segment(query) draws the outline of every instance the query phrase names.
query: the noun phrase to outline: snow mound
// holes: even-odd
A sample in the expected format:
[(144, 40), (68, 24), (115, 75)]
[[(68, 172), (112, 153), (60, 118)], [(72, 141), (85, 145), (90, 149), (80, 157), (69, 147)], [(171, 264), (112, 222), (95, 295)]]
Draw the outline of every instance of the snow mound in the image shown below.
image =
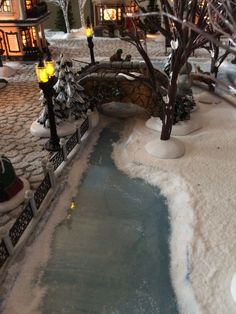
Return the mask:
[[(30, 130), (31, 134), (36, 137), (49, 138), (50, 136), (50, 129), (45, 127), (41, 124), (36, 121), (34, 121), (31, 125)], [(76, 129), (76, 124), (77, 126), (78, 121), (74, 121), (72, 122), (64, 122), (64, 123), (57, 126), (57, 133), (59, 137), (62, 137), (70, 135), (74, 133)]]
[(201, 93), (198, 97), (198, 101), (205, 104), (217, 104), (221, 102), (221, 99), (215, 95), (212, 94), (208, 92), (205, 92)]
[[(202, 123), (201, 116), (199, 112), (195, 112), (191, 113), (191, 118), (190, 120), (180, 121), (174, 125), (173, 125), (171, 134), (175, 136), (184, 136), (193, 132), (201, 128), (202, 128)], [(151, 117), (151, 118), (147, 120), (145, 124), (147, 128), (160, 132), (161, 132), (162, 126), (162, 121), (157, 117)]]
[(233, 299), (236, 303), (236, 272), (233, 276), (231, 284), (231, 294), (233, 298)]
[(171, 250), (171, 276), (178, 302), (180, 313), (189, 314), (236, 313), (236, 305), (232, 297), (232, 292), (235, 293), (235, 278), (232, 282), (232, 277), (236, 269), (235, 251), (236, 243), (235, 231), (236, 227), (235, 209), (236, 199), (235, 191), (236, 181), (235, 173), (236, 169), (235, 157), (236, 151), (236, 135), (235, 131), (236, 111), (234, 107), (222, 101), (221, 106), (207, 106), (200, 103), (198, 108), (202, 114), (204, 128), (193, 135), (187, 135), (181, 139), (185, 145), (186, 153), (182, 158), (169, 160), (163, 159), (156, 159), (145, 152), (144, 146), (157, 138), (156, 132), (148, 130), (145, 126), (144, 118), (140, 119), (130, 119), (122, 133), (122, 137), (118, 143), (114, 145), (114, 159), (118, 167), (132, 177), (140, 177), (148, 182), (161, 188), (161, 192), (168, 198), (168, 206), (170, 215), (172, 236), (170, 240)]
[(175, 138), (171, 138), (167, 141), (165, 141), (158, 139), (154, 140), (145, 145), (145, 150), (151, 155), (158, 158), (163, 159), (173, 159), (178, 158), (183, 156), (185, 152), (185, 148), (183, 143)]
[(9, 77), (14, 76), (16, 72), (16, 70), (8, 66), (3, 65), (5, 66), (1, 67), (0, 68), (0, 77), (6, 78)]

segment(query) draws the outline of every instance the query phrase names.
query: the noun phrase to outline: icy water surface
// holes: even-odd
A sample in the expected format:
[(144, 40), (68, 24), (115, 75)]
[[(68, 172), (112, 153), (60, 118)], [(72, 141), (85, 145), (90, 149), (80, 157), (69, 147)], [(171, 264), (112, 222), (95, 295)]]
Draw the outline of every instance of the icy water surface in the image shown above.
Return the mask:
[(52, 245), (52, 256), (46, 268), (43, 278), (43, 283), (49, 287), (41, 306), (41, 311), (45, 314), (63, 313), (74, 314), (172, 314), (178, 313), (175, 296), (171, 284), (169, 272), (169, 238), (170, 230), (168, 218), (168, 210), (163, 197), (158, 189), (147, 184), (139, 179), (131, 179), (116, 168), (111, 158), (112, 142), (119, 140), (118, 132), (107, 127), (102, 133), (91, 158), (91, 165), (85, 175), (78, 192), (75, 209), (69, 213), (67, 219), (57, 228)]

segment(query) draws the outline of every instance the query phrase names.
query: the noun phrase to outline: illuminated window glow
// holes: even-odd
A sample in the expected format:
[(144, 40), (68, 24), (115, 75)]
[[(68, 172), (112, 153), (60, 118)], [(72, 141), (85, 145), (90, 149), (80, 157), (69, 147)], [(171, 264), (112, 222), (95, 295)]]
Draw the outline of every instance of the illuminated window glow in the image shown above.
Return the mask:
[(21, 30), (22, 44), (23, 42), (24, 47), (30, 47), (34, 46), (32, 44), (30, 33), (30, 29), (28, 28), (24, 28), (26, 29)]
[(37, 42), (36, 29), (33, 25), (33, 27), (31, 27), (31, 35), (33, 40), (32, 43), (33, 48), (34, 47), (38, 46), (36, 44)]
[(104, 20), (107, 21), (113, 21), (117, 19), (116, 14), (116, 9), (112, 8), (108, 8), (110, 9), (104, 9)]
[(25, 5), (27, 10), (29, 10), (33, 7), (32, 2), (31, 0), (25, 0)]
[(0, 10), (1, 12), (5, 12), (7, 13), (12, 11), (12, 9), (11, 0), (5, 0), (3, 3), (3, 4)]

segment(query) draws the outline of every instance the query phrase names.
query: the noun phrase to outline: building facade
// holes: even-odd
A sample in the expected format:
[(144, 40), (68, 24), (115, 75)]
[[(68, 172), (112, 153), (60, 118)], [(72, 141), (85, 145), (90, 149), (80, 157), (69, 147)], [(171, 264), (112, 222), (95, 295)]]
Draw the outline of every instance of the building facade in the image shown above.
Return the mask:
[(116, 0), (118, 1), (110, 0), (92, 0), (94, 17), (93, 15), (94, 28), (95, 36), (110, 37), (117, 37), (122, 36), (122, 33), (127, 26), (127, 19), (124, 18), (125, 14), (127, 16), (130, 14), (138, 12), (138, 7), (136, 3), (132, 0)]
[(47, 43), (45, 37), (43, 24), (50, 14), (47, 8), (47, 4), (38, 0), (4, 0), (0, 10), (0, 51), (3, 56), (12, 59), (35, 60), (39, 57), (39, 52), (45, 50), (47, 46)]

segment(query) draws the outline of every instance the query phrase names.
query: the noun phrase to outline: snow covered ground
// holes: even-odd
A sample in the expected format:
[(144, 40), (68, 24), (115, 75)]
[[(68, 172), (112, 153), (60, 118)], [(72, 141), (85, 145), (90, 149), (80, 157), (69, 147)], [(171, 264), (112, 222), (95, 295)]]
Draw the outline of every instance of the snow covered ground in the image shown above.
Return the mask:
[[(236, 108), (224, 102), (216, 105), (198, 104), (203, 120), (203, 128), (179, 139), (185, 144), (186, 152), (182, 158), (174, 160), (159, 160), (147, 154), (144, 148), (146, 144), (159, 136), (158, 132), (145, 128), (145, 122), (148, 117), (141, 116), (127, 120), (125, 128), (119, 143), (114, 144), (114, 160), (119, 168), (131, 176), (143, 178), (153, 185), (158, 185), (168, 200), (172, 230), (171, 247), (171, 273), (176, 294), (183, 314), (199, 313), (210, 314), (227, 314), (236, 313), (236, 304), (231, 296), (230, 289), (231, 281), (236, 270), (236, 217), (235, 213), (236, 203), (235, 189), (236, 185), (236, 164), (235, 160), (236, 152)], [(50, 255), (50, 241), (56, 226), (65, 216), (71, 200), (76, 192), (76, 188), (83, 173), (87, 166), (87, 158), (103, 125), (101, 124), (91, 141), (83, 152), (83, 159), (76, 160), (72, 166), (62, 194), (51, 206), (55, 208), (50, 217), (46, 228), (41, 227), (41, 233), (35, 234), (35, 241), (30, 243), (20, 261), (9, 270), (8, 280), (3, 293), (5, 310), (0, 313), (19, 314), (38, 313), (37, 305), (45, 290), (36, 285), (36, 288), (32, 288), (32, 280), (36, 283), (40, 282), (40, 277), (34, 277), (38, 269), (43, 267)], [(72, 48), (64, 42), (58, 45), (55, 40), (51, 47), (57, 51), (65, 49), (72, 56), (78, 49), (78, 45), (73, 43)], [(79, 50), (78, 55), (83, 51), (83, 59), (87, 41), (83, 40), (84, 49)], [(117, 49), (116, 40), (112, 40), (113, 44), (112, 49)]]
[(236, 165), (235, 159), (236, 151), (236, 134), (235, 130), (236, 114), (236, 109), (226, 103), (216, 105), (200, 105), (200, 109), (203, 119), (203, 128), (191, 134), (180, 138), (186, 146), (186, 153), (182, 158), (173, 160), (158, 160), (147, 154), (144, 148), (145, 144), (159, 136), (159, 132), (151, 131), (145, 127), (145, 119), (130, 120), (125, 129), (120, 143), (114, 145), (114, 158), (119, 168), (133, 177), (140, 177), (152, 184), (161, 187), (162, 193), (167, 197), (172, 228), (171, 249), (171, 272), (175, 290), (182, 313), (236, 313), (236, 305), (231, 296), (230, 289), (231, 281), (236, 270), (236, 219), (235, 212), (236, 200), (235, 193), (236, 181), (235, 177)]
[[(235, 176), (236, 166), (235, 158), (236, 152), (236, 134), (235, 129), (236, 112), (235, 108), (225, 103), (214, 105), (199, 105), (203, 120), (203, 129), (181, 138), (186, 148), (186, 153), (182, 158), (174, 160), (159, 160), (147, 154), (144, 148), (145, 144), (159, 136), (158, 132), (145, 128), (146, 118), (142, 116), (128, 119), (120, 141), (114, 144), (114, 150), (113, 157), (118, 167), (132, 177), (140, 177), (154, 185), (158, 185), (168, 200), (172, 230), (171, 247), (171, 273), (174, 287), (182, 313), (187, 314), (194, 313), (202, 313), (206, 314), (219, 313), (231, 314), (236, 312), (236, 306), (230, 294), (230, 286), (232, 278), (236, 270), (236, 240), (235, 236), (236, 224), (235, 210), (236, 200), (235, 194), (236, 180)], [(22, 268), (13, 267), (9, 272), (12, 278), (20, 271), (14, 286), (9, 294), (4, 313), (28, 313), (37, 313), (37, 304), (45, 291), (39, 286), (32, 288), (32, 277), (34, 282), (40, 282), (40, 278), (34, 276), (38, 268), (42, 269), (50, 254), (50, 240), (56, 226), (65, 216), (70, 200), (75, 192), (82, 173), (87, 166), (86, 159), (92, 149), (102, 125), (101, 124), (95, 136), (84, 152), (83, 159), (75, 161), (69, 174), (70, 185), (66, 186), (58, 201), (53, 204), (54, 209), (46, 227), (36, 239), (27, 249), (25, 259), (20, 262)], [(79, 177), (75, 177), (76, 169), (80, 169)]]

